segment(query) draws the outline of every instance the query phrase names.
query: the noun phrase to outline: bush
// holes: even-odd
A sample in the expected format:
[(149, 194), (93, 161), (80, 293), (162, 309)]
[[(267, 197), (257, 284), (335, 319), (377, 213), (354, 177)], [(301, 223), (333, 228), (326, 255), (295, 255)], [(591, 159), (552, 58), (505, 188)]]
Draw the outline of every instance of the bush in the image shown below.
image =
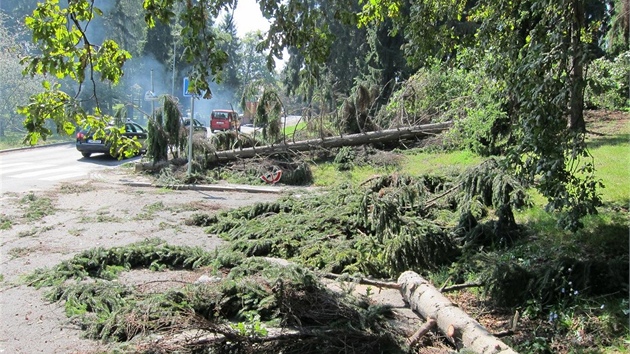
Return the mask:
[(586, 79), (587, 85), (585, 92), (585, 107), (615, 110), (624, 110), (630, 108), (628, 78), (630, 74), (630, 51), (626, 51), (611, 60), (604, 57), (594, 60), (589, 67)]
[(481, 67), (448, 67), (439, 63), (420, 70), (407, 81), (393, 96), (388, 105), (378, 118), (378, 124), (391, 127), (423, 124), (433, 122), (453, 121), (455, 128), (451, 131), (449, 141), (459, 148), (466, 148), (481, 155), (493, 155), (499, 152), (506, 132), (505, 125), (508, 120), (506, 109), (507, 97), (504, 84), (486, 74), (487, 70)]

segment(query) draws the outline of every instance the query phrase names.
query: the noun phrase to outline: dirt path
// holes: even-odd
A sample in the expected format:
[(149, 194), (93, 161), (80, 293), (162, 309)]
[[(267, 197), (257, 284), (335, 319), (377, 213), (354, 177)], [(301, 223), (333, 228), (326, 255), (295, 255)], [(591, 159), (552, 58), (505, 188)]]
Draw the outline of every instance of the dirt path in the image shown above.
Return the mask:
[(60, 185), (57, 189), (42, 193), (3, 193), (0, 197), (2, 208), (0, 215), (1, 234), (0, 245), (0, 353), (85, 353), (106, 350), (105, 346), (95, 341), (82, 339), (80, 329), (68, 321), (61, 305), (46, 303), (42, 297), (45, 291), (22, 285), (17, 285), (21, 277), (40, 268), (53, 266), (84, 250), (102, 246), (106, 248), (125, 245), (151, 238), (160, 238), (171, 244), (197, 246), (210, 250), (215, 248), (221, 241), (213, 235), (205, 234), (201, 228), (186, 225), (185, 221), (194, 213), (211, 213), (221, 209), (232, 208), (275, 199), (278, 194), (260, 193), (182, 190), (177, 191), (154, 188), (131, 187), (122, 183), (139, 177), (131, 176), (119, 169), (103, 172), (89, 180)]

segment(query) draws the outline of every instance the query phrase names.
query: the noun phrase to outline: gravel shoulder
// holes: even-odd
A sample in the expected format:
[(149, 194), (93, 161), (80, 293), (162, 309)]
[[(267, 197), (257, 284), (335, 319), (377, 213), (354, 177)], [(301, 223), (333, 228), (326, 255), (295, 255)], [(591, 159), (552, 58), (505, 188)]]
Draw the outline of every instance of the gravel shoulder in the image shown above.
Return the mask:
[[(4, 193), (0, 196), (2, 224), (7, 225), (2, 229), (0, 241), (0, 353), (89, 353), (107, 351), (104, 344), (82, 338), (80, 330), (65, 317), (63, 304), (49, 304), (43, 298), (44, 291), (20, 284), (21, 277), (38, 269), (53, 266), (85, 250), (97, 247), (107, 248), (125, 245), (151, 238), (159, 238), (173, 245), (198, 246), (208, 250), (216, 248), (222, 241), (216, 237), (205, 233), (198, 227), (186, 225), (185, 221), (194, 213), (212, 213), (225, 209), (235, 208), (259, 202), (272, 201), (281, 194), (241, 192), (238, 188), (224, 188), (228, 190), (171, 190), (149, 187), (138, 187), (138, 185), (148, 185), (150, 181), (115, 168), (92, 176), (87, 180), (61, 184), (53, 190), (33, 193)], [(148, 277), (165, 275), (147, 272), (136, 281), (146, 281)]]

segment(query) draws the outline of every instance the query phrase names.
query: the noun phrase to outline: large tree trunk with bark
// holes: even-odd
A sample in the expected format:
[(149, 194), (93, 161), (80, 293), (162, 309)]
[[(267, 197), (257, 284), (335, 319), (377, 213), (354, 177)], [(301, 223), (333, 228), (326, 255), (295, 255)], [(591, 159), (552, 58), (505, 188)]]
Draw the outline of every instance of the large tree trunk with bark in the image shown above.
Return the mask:
[(337, 147), (362, 145), (372, 143), (381, 143), (424, 136), (437, 134), (449, 128), (453, 124), (450, 122), (445, 122), (395, 129), (355, 134), (337, 137), (331, 137), (271, 145), (237, 150), (217, 151), (214, 155), (219, 162), (231, 161), (240, 158), (247, 158), (291, 151), (307, 151), (319, 148), (332, 148)]
[(571, 4), (573, 12), (573, 23), (570, 36), (572, 55), (571, 62), (572, 66), (570, 74), (571, 93), (570, 96), (570, 111), (568, 124), (568, 128), (573, 131), (580, 132), (585, 132), (586, 128), (583, 112), (584, 100), (584, 90), (585, 86), (584, 71), (585, 60), (586, 56), (584, 52), (584, 44), (582, 40), (582, 32), (585, 26), (585, 13), (582, 1), (578, 0), (573, 0)]
[(488, 332), (483, 326), (454, 304), (437, 289), (415, 272), (406, 271), (398, 279), (403, 297), (412, 309), (425, 319), (431, 318), (436, 320), (438, 328), (450, 338), (456, 346), (465, 348), (480, 354), (515, 354), (517, 353), (500, 340)]

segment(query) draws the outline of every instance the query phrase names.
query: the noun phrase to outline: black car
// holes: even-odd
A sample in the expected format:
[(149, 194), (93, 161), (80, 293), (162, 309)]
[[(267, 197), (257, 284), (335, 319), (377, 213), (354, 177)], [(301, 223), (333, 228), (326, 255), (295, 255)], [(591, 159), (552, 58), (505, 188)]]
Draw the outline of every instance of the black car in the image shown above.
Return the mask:
[[(94, 139), (93, 134), (88, 128), (77, 133), (76, 138), (76, 149), (85, 157), (89, 157), (94, 153), (103, 153), (117, 158), (117, 154), (111, 152), (111, 142), (107, 141), (106, 137), (101, 137), (98, 139)], [(140, 153), (146, 153), (146, 148), (147, 130), (138, 124), (131, 122), (127, 122), (125, 125), (125, 132), (121, 135), (131, 139), (136, 138), (141, 145)], [(106, 134), (110, 130), (114, 128), (112, 125), (105, 128)]]
[[(194, 122), (193, 129), (195, 131), (207, 131), (207, 130), (203, 123), (196, 119), (194, 119), (193, 122)], [(187, 129), (189, 129), (190, 121), (190, 119), (188, 118), (184, 118), (182, 122), (183, 127), (184, 127)]]

